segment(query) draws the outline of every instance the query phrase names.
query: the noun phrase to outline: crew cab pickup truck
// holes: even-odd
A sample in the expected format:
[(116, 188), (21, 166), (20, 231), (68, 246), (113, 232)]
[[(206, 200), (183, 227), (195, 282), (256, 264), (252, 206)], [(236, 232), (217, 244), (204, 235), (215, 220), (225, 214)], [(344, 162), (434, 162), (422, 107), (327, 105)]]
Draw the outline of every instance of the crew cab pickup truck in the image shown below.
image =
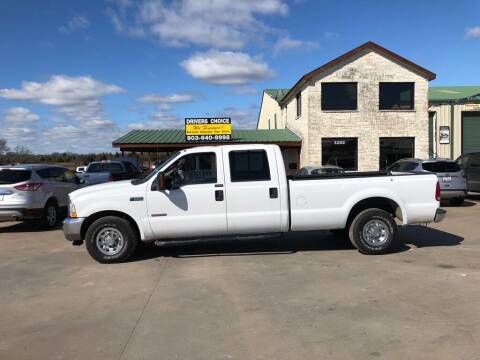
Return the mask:
[(139, 241), (160, 243), (213, 238), (268, 236), (294, 231), (346, 229), (353, 244), (364, 254), (377, 254), (387, 252), (396, 241), (397, 229), (395, 219), (404, 224), (428, 223), (442, 220), (446, 212), (439, 208), (440, 191), (435, 174), (407, 174), (394, 176), (386, 172), (321, 175), (287, 178), (281, 151), (277, 145), (244, 145), (203, 146), (180, 151), (144, 179), (96, 185), (78, 190), (70, 194), (69, 217), (64, 222), (63, 229), (67, 239), (76, 243), (85, 242), (87, 250), (94, 259), (103, 263), (121, 262), (130, 258)]

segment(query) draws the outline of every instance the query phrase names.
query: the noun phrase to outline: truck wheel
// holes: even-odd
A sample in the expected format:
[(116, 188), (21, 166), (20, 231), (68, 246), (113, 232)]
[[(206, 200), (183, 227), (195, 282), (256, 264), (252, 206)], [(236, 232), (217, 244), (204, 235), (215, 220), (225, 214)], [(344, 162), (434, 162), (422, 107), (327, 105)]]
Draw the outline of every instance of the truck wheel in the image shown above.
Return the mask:
[(138, 241), (137, 235), (128, 221), (122, 218), (114, 216), (107, 216), (96, 220), (91, 224), (86, 233), (86, 237), (85, 242), (87, 250), (92, 257), (97, 261), (101, 263), (116, 263), (123, 262), (129, 259), (134, 252), (136, 248)]
[(49, 200), (46, 204), (42, 214), (42, 218), (40, 220), (41, 226), (47, 229), (51, 229), (55, 227), (57, 224), (59, 220), (58, 215), (59, 215), (58, 210), (58, 208), (56, 204), (53, 200)]
[(397, 226), (392, 216), (384, 210), (373, 208), (362, 211), (358, 214), (351, 223), (349, 230), (349, 237), (351, 242), (361, 253), (369, 255), (380, 254), (385, 253), (395, 242), (397, 238)]

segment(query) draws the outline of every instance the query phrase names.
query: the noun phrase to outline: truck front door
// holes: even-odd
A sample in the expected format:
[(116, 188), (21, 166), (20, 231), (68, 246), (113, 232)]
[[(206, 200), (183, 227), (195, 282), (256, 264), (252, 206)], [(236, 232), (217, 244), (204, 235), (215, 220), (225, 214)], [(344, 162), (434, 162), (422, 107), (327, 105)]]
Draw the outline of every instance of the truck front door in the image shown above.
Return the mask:
[(189, 153), (179, 158), (164, 171), (167, 189), (160, 191), (153, 186), (148, 190), (147, 203), (149, 220), (153, 231), (158, 239), (220, 235), (227, 233), (226, 213), (226, 204), (224, 196), (224, 186), (223, 171), (220, 148), (203, 152)]
[(279, 187), (278, 171), (274, 153), (260, 147), (258, 149), (240, 150), (231, 150), (224, 148), (223, 155), (225, 170), (225, 176), (228, 234), (255, 234), (279, 232), (281, 228), (281, 207)]

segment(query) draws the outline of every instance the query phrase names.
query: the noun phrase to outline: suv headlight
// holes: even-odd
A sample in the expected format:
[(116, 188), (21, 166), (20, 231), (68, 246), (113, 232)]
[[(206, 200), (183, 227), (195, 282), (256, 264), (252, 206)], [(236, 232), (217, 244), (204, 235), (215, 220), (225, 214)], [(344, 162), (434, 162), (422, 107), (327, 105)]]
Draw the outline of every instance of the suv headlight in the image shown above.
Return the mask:
[(72, 218), (77, 218), (77, 214), (76, 209), (72, 201), (70, 199), (69, 201), (69, 217)]

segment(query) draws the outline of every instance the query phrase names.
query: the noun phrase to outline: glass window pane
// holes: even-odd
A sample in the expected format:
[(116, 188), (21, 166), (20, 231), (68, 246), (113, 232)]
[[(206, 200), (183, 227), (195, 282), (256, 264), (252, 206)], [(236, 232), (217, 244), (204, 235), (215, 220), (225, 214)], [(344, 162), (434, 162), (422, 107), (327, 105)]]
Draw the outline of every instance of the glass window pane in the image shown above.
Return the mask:
[(410, 158), (414, 158), (414, 138), (380, 138), (380, 165), (379, 163), (380, 170), (385, 170), (392, 164), (401, 159)]
[(414, 83), (379, 83), (379, 106), (380, 110), (409, 110), (414, 108)]
[(216, 157), (215, 153), (198, 153), (187, 155), (179, 159), (174, 163), (165, 171), (165, 175), (170, 186), (170, 188), (179, 188), (179, 187), (191, 184), (195, 184), (216, 183), (217, 179), (216, 161)]
[(321, 100), (322, 110), (357, 110), (357, 83), (322, 83), (321, 86), (322, 91), (321, 96)]
[(338, 166), (346, 170), (357, 170), (357, 161), (358, 153), (357, 138), (322, 138), (322, 165), (331, 165)]
[(229, 154), (231, 182), (242, 181), (265, 181), (270, 180), (270, 176), (269, 165), (266, 152), (263, 150), (251, 150), (247, 151), (231, 151)]
[(29, 180), (31, 175), (31, 171), (30, 170), (26, 170), (18, 169), (20, 170), (12, 169), (0, 169), (0, 184), (13, 184)]

